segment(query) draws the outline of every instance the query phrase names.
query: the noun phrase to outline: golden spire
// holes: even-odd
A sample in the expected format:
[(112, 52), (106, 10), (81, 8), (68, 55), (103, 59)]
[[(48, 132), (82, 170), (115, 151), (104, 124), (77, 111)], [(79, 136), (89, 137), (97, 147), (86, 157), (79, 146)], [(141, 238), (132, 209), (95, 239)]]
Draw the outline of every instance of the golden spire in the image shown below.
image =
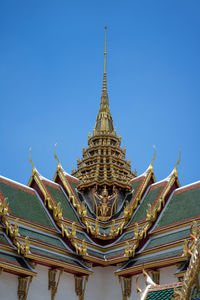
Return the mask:
[[(107, 47), (106, 49), (107, 43), (107, 26), (105, 26), (105, 41), (104, 60), (104, 66), (103, 81), (103, 85), (102, 89), (100, 107), (99, 112), (96, 119), (95, 130), (96, 133), (99, 134), (113, 134), (114, 132), (113, 122), (112, 117), (110, 113), (108, 96), (107, 89), (106, 67), (106, 63)], [(93, 134), (94, 136), (94, 131)]]
[[(110, 194), (112, 189), (114, 195), (112, 199), (116, 199), (118, 188), (128, 191), (132, 191), (132, 185), (130, 184), (130, 180), (135, 177), (131, 170), (130, 161), (127, 162), (125, 158), (125, 151), (120, 147), (121, 143), (121, 134), (119, 138), (114, 129), (112, 116), (110, 112), (107, 89), (106, 68), (107, 44), (107, 26), (105, 26), (105, 40), (104, 59), (103, 82), (103, 87), (102, 89), (100, 107), (96, 119), (95, 127), (91, 135), (88, 135), (88, 147), (83, 148), (83, 156), (81, 160), (77, 160), (78, 168), (73, 174), (73, 176), (77, 177), (80, 181), (78, 188), (81, 192), (91, 188), (94, 189), (93, 193), (99, 192), (99, 196), (104, 190), (105, 185)], [(90, 150), (95, 146), (96, 150), (94, 151)], [(120, 172), (117, 166), (116, 165), (120, 166)], [(111, 165), (113, 161), (114, 165)], [(112, 208), (114, 207), (112, 203)]]
[(105, 26), (105, 42), (104, 59), (104, 66), (103, 81), (103, 85), (101, 97), (101, 101), (100, 108), (99, 112), (105, 112), (110, 113), (109, 106), (108, 96), (107, 91), (107, 86), (106, 69), (106, 61), (107, 51), (106, 47), (107, 41), (107, 26)]
[(105, 25), (105, 45), (104, 58), (104, 73), (106, 73), (106, 54), (107, 56), (106, 47), (107, 33), (107, 25)]

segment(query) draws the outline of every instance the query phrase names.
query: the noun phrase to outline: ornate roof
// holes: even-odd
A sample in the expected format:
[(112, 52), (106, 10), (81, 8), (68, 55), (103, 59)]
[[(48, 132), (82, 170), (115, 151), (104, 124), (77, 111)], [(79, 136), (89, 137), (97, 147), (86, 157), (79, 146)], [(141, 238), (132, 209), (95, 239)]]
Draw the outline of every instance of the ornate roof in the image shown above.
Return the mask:
[(106, 48), (106, 29), (105, 32), (105, 43), (104, 62), (103, 85), (99, 112), (96, 118), (95, 127), (91, 135), (88, 136), (88, 148), (83, 147), (83, 156), (81, 160), (77, 159), (77, 171), (73, 171), (73, 176), (77, 177), (80, 180), (78, 188), (79, 190), (83, 191), (89, 188), (95, 187), (100, 188), (101, 193), (104, 186), (108, 187), (109, 193), (113, 193), (113, 187), (117, 188), (121, 188), (127, 191), (131, 191), (131, 187), (130, 180), (136, 176), (132, 172), (130, 162), (125, 159), (126, 153), (126, 148), (122, 149), (121, 146), (121, 136), (117, 136), (116, 132), (114, 128), (112, 116), (110, 112), (107, 88), (106, 67), (106, 57), (107, 53)]
[[(122, 264), (115, 274), (121, 277), (128, 277), (141, 273), (144, 265), (152, 270), (178, 263), (186, 263), (194, 248), (194, 236), (196, 248), (193, 259), (199, 249), (199, 244), (195, 229), (200, 222), (200, 181), (180, 188), (178, 177), (177, 166), (180, 161), (180, 156), (171, 174), (162, 181), (156, 182), (153, 167), (154, 156), (149, 166), (145, 172), (138, 176), (132, 173), (130, 163), (125, 158), (126, 150), (121, 148), (121, 137), (117, 135), (114, 129), (112, 116), (110, 112), (106, 78), (106, 37), (105, 40), (103, 86), (100, 107), (93, 133), (88, 138), (88, 149), (83, 148), (83, 157), (78, 162), (78, 168), (71, 176), (63, 169), (55, 152), (57, 166), (53, 181), (43, 177), (37, 170), (30, 156), (30, 160), (33, 166), (31, 177), (27, 186), (20, 184), (0, 175), (0, 268), (17, 275), (32, 276), (37, 275), (30, 263), (36, 263), (82, 276), (87, 276), (92, 273), (92, 266), (104, 266)], [(150, 287), (147, 299), (170, 297), (174, 292), (174, 287), (159, 288)], [(190, 264), (191, 268), (195, 266)]]

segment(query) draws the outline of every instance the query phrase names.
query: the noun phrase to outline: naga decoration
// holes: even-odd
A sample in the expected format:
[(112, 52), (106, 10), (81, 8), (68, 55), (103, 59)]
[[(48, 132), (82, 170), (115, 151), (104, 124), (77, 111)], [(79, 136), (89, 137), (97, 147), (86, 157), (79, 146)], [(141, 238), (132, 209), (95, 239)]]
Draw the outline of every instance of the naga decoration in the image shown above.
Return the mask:
[(181, 290), (175, 289), (174, 297), (171, 299), (180, 300), (188, 300), (199, 299), (200, 293), (200, 284), (199, 280), (200, 268), (200, 227), (196, 225), (198, 224), (197, 223), (193, 223), (193, 224), (190, 231), (190, 235), (192, 239), (192, 241), (190, 247), (188, 242), (187, 247), (187, 255), (190, 256), (190, 260), (189, 267), (188, 267), (183, 279), (183, 284)]

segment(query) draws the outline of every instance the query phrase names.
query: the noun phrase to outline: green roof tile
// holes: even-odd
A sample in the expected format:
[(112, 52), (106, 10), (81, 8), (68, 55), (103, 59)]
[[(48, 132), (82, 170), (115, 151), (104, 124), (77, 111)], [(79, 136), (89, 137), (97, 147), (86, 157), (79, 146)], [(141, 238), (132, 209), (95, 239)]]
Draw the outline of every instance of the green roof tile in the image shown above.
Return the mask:
[(159, 195), (161, 191), (163, 188), (163, 186), (161, 186), (150, 190), (146, 195), (138, 208), (133, 216), (131, 221), (130, 224), (134, 223), (146, 218), (146, 211), (148, 207), (148, 203), (153, 204)]
[(47, 256), (50, 258), (57, 259), (67, 263), (71, 263), (75, 265), (80, 266), (83, 268), (83, 267), (79, 262), (75, 260), (71, 257), (67, 256), (67, 254), (64, 255), (66, 256), (62, 256), (55, 252), (56, 253), (48, 252), (46, 251), (41, 249), (37, 249), (33, 247), (31, 247), (31, 251), (32, 251), (37, 254)]
[(116, 250), (109, 253), (106, 253), (105, 257), (106, 255), (106, 258), (110, 258), (116, 256), (118, 256), (124, 254), (124, 249), (119, 249), (121, 250), (116, 249)]
[(21, 189), (16, 186), (16, 187), (10, 185), (2, 182), (0, 182), (0, 189), (5, 197), (8, 197), (9, 206), (9, 210), (10, 208), (12, 214), (20, 218), (21, 218), (34, 222), (53, 228), (55, 228), (50, 218), (44, 208), (42, 204), (36, 195), (37, 194), (30, 193), (27, 188), (27, 192)]
[(125, 269), (136, 266), (136, 265), (141, 264), (146, 262), (155, 261), (159, 259), (166, 258), (178, 255), (182, 252), (182, 248), (178, 249), (175, 250), (173, 248), (170, 252), (170, 250), (167, 252), (161, 253), (157, 252), (151, 255), (147, 256), (136, 257), (131, 260), (130, 261), (127, 265), (123, 265), (125, 266), (121, 268), (124, 269)]
[(164, 211), (159, 220), (155, 228), (159, 228), (163, 226), (166, 226), (173, 223), (182, 221), (186, 219), (192, 218), (200, 215), (200, 187), (198, 187), (185, 191), (183, 191), (179, 193), (175, 193), (167, 204), (167, 206), (165, 206)]
[[(78, 184), (72, 181), (71, 182), (68, 178), (68, 182), (69, 181), (74, 192), (77, 196), (81, 203), (82, 202), (84, 201), (83, 195), (82, 197), (81, 193), (77, 192), (77, 189), (76, 189), (78, 185)], [(94, 217), (94, 214), (91, 213), (89, 207), (87, 210), (87, 216), (92, 217)]]
[(105, 253), (103, 252), (99, 252), (99, 250), (97, 251), (94, 249), (90, 249), (88, 248), (87, 250), (88, 254), (98, 257), (102, 258), (103, 260)]
[(88, 238), (87, 234), (83, 233), (85, 232), (76, 231), (76, 237), (81, 240), (85, 239), (83, 240), (90, 242), (92, 241)]
[(132, 188), (133, 192), (128, 194), (125, 199), (124, 205), (123, 206), (119, 215), (116, 216), (119, 217), (120, 217), (124, 215), (124, 206), (126, 205), (126, 201), (128, 201), (130, 203), (134, 197), (143, 179), (137, 181), (132, 184)]
[(8, 240), (2, 232), (0, 235), (0, 243), (8, 245), (10, 245), (10, 242), (9, 244)]
[(180, 239), (184, 239), (190, 235), (189, 230), (190, 229), (186, 229), (186, 230), (179, 231), (171, 233), (170, 232), (167, 234), (163, 236), (159, 236), (151, 237), (146, 247), (145, 246), (145, 250), (150, 248), (158, 246), (162, 244), (165, 244), (176, 241)]
[[(170, 300), (171, 298), (174, 294), (174, 288), (168, 288), (164, 289), (155, 291), (149, 291), (148, 295), (147, 293), (147, 298), (145, 299), (150, 300)], [(182, 287), (178, 287), (179, 290)]]
[[(68, 180), (71, 185), (71, 186), (78, 197), (79, 197), (76, 189), (78, 185), (78, 184), (68, 179)], [(82, 201), (83, 201), (82, 197), (81, 200)]]
[(136, 193), (140, 185), (143, 180), (143, 178), (141, 178), (141, 179), (137, 181), (132, 183), (132, 188), (133, 192), (132, 195), (132, 199), (129, 200), (132, 200)]
[(56, 187), (55, 188), (47, 184), (46, 185), (46, 186), (48, 190), (53, 197), (55, 201), (58, 204), (60, 201), (63, 215), (65, 218), (75, 222), (80, 223), (78, 218), (70, 203), (64, 194), (62, 190), (61, 190)]
[(134, 231), (130, 231), (126, 232), (123, 236), (120, 236), (118, 240), (117, 241), (117, 242), (126, 240), (134, 237)]
[(11, 263), (13, 263), (25, 269), (29, 269), (27, 265), (23, 259), (17, 256), (11, 255), (13, 254), (1, 252), (1, 249), (0, 251), (0, 261), (4, 262), (7, 261)]
[(56, 237), (52, 237), (48, 235), (36, 232), (37, 231), (34, 231), (20, 227), (19, 230), (20, 233), (25, 236), (29, 236), (29, 237), (40, 241), (44, 243), (47, 243), (51, 245), (65, 249), (66, 249), (65, 245), (57, 238)]
[(108, 259), (109, 258), (116, 256), (118, 256), (124, 253), (124, 249), (117, 249), (111, 252), (102, 252), (98, 250), (99, 251), (95, 251), (94, 249), (88, 249), (88, 254), (91, 254), (92, 255), (103, 259), (104, 257)]

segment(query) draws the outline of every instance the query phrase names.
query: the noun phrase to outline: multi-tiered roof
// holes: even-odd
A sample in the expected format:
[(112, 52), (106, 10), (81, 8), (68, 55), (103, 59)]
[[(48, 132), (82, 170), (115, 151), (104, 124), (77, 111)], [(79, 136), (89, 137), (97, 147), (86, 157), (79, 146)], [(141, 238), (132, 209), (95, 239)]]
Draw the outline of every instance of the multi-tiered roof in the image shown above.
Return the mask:
[(77, 177), (80, 181), (79, 190), (84, 190), (92, 187), (96, 185), (99, 186), (104, 186), (113, 187), (115, 184), (115, 187), (121, 188), (127, 191), (131, 191), (131, 187), (130, 180), (136, 176), (131, 171), (130, 160), (125, 160), (126, 152), (126, 148), (122, 149), (121, 147), (121, 136), (118, 136), (114, 128), (112, 116), (110, 112), (107, 88), (106, 67), (106, 57), (107, 53), (106, 46), (106, 29), (105, 32), (105, 42), (104, 63), (103, 84), (100, 107), (96, 120), (95, 127), (91, 135), (88, 136), (88, 149), (83, 148), (83, 158), (77, 162), (78, 166), (77, 171), (73, 172), (73, 176)]

